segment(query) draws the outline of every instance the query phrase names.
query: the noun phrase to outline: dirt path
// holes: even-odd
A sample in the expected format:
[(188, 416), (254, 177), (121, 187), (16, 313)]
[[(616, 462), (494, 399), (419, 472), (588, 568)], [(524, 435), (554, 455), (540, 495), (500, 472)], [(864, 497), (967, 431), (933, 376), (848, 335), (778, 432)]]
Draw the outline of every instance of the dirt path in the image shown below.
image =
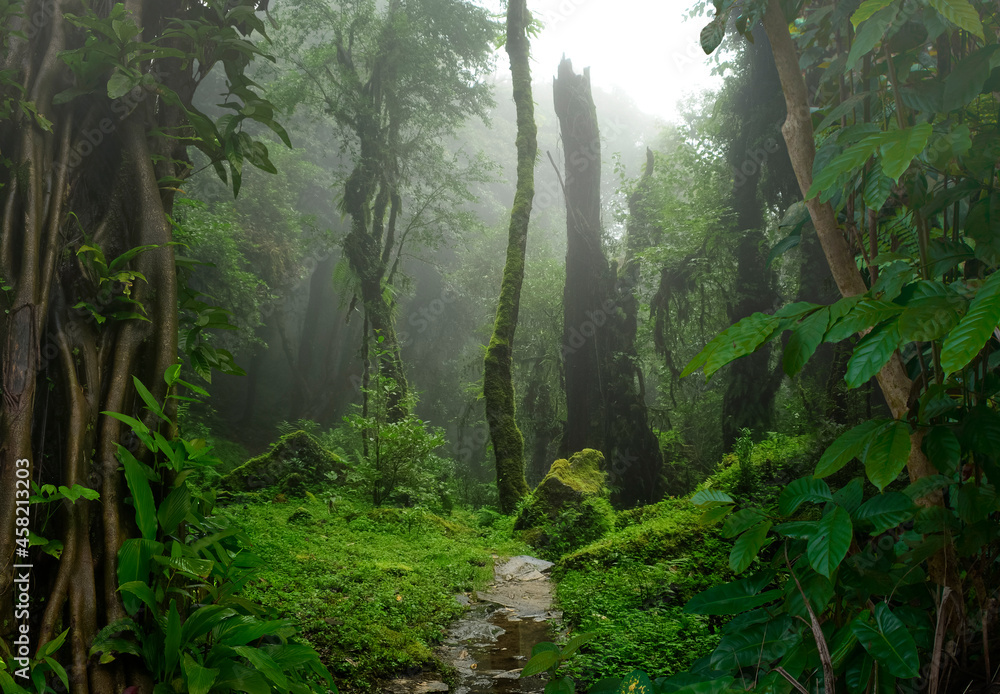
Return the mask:
[(477, 591), (474, 596), (455, 596), (470, 608), (452, 625), (437, 651), (440, 658), (454, 667), (456, 672), (455, 684), (452, 688), (431, 674), (397, 679), (388, 683), (383, 691), (393, 694), (423, 694), (427, 692), (451, 692), (455, 694), (484, 694), (538, 693), (543, 691), (545, 682), (540, 676), (520, 681), (518, 676), (536, 643), (553, 639), (550, 623), (562, 615), (552, 609), (552, 586), (548, 573), (552, 566), (550, 562), (522, 555), (502, 562), (495, 555), (494, 580), (485, 591)]

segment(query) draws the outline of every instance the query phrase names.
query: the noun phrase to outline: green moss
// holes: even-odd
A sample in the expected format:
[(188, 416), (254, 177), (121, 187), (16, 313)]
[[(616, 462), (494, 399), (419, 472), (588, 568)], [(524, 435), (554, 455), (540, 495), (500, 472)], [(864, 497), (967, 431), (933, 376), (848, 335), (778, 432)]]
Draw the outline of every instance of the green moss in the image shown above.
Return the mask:
[(267, 487), (274, 487), (292, 495), (302, 495), (309, 487), (314, 488), (329, 484), (328, 474), (344, 475), (347, 465), (335, 454), (328, 451), (313, 437), (306, 432), (300, 430), (281, 437), (267, 453), (248, 460), (242, 465), (232, 470), (220, 480), (220, 485), (225, 489), (244, 492)]

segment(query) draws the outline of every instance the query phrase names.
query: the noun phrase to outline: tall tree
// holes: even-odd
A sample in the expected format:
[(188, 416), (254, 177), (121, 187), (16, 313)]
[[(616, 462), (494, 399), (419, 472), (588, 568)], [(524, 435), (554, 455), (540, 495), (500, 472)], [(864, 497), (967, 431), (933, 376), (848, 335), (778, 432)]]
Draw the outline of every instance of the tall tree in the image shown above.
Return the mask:
[(305, 102), (336, 120), (332, 135), (349, 155), (350, 171), (344, 181), (340, 207), (352, 220), (344, 241), (344, 254), (355, 277), (357, 295), (372, 332), (379, 337), (379, 371), (396, 382), (389, 407), (390, 417), (397, 419), (406, 414), (408, 387), (395, 326), (392, 288), (402, 257), (404, 243), (420, 236), (438, 238), (446, 226), (461, 226), (462, 218), (448, 212), (460, 208), (468, 194), (466, 184), (480, 175), (475, 164), (465, 169), (466, 177), (458, 175), (462, 169), (441, 144), (468, 116), (484, 116), (492, 100), (484, 78), (491, 66), (490, 45), (496, 29), (486, 10), (463, 0), (391, 0), (384, 6), (374, 0), (352, 0), (335, 6), (325, 0), (303, 0), (287, 6), (282, 16), (286, 27), (278, 52), (294, 65), (295, 71), (283, 79), (284, 100), (292, 106)]
[(500, 508), (503, 513), (513, 512), (518, 502), (527, 492), (524, 457), (524, 441), (515, 419), (515, 405), (512, 375), (512, 357), (523, 281), (528, 230), (534, 194), (534, 169), (537, 152), (537, 128), (535, 123), (531, 85), (528, 29), (531, 19), (525, 0), (509, 0), (506, 21), (506, 48), (510, 61), (517, 125), (516, 145), (517, 161), (515, 192), (510, 218), (506, 257), (492, 336), (487, 347), (484, 365), (484, 395), (487, 421), (496, 460), (496, 476)]
[[(99, 489), (100, 503), (82, 499), (59, 507), (56, 522), (31, 527), (63, 545), (60, 558), (42, 554), (34, 558), (31, 638), (36, 645), (52, 640), (57, 628), (70, 628), (66, 643), (70, 688), (74, 693), (119, 694), (128, 684), (145, 685), (141, 669), (128, 669), (120, 660), (101, 664), (91, 661), (88, 650), (97, 630), (126, 616), (119, 587), (118, 551), (136, 529), (115, 447), (128, 441), (119, 420), (101, 413), (108, 411), (143, 417), (133, 389), (132, 375), (148, 385), (158, 402), (166, 395), (164, 372), (178, 361), (178, 292), (170, 218), (176, 187), (191, 171), (186, 146), (196, 144), (225, 177), (225, 161), (237, 191), (243, 160), (270, 169), (266, 148), (241, 130), (248, 116), (280, 130), (270, 119), (270, 105), (255, 93), (243, 70), (260, 51), (249, 39), (251, 31), (265, 28), (253, 13), (267, 3), (235, 2), (226, 6), (138, 0), (127, 4), (73, 5), (79, 15), (70, 15), (67, 4), (31, 0), (5, 5), (0, 16), (0, 92), (0, 148), (5, 162), (0, 171), (0, 309), (0, 368), (3, 396), (0, 414), (0, 640), (12, 644), (12, 564), (25, 562), (15, 558), (15, 512), (23, 503), (23, 471), (36, 483)], [(224, 62), (231, 113), (217, 125), (190, 103), (200, 82), (218, 62)]]
[(567, 408), (566, 428), (561, 445), (564, 453), (568, 454), (586, 448), (603, 449), (605, 444), (604, 420), (605, 402), (601, 387), (603, 359), (607, 352), (606, 312), (603, 304), (608, 295), (610, 269), (602, 247), (600, 191), (601, 149), (597, 118), (590, 87), (589, 67), (579, 75), (575, 74), (570, 60), (563, 58), (553, 83), (554, 106), (559, 122), (564, 154), (564, 190), (566, 210), (567, 246), (563, 309), (563, 354)]

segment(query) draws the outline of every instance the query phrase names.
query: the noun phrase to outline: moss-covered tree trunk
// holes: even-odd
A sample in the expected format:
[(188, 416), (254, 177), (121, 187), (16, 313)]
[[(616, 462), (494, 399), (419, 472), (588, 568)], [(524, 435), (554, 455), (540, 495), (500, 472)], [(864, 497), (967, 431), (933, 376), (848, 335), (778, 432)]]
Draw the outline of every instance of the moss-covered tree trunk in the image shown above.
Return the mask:
[(496, 460), (497, 483), (500, 507), (503, 513), (511, 513), (528, 490), (524, 474), (524, 442), (515, 420), (515, 404), (512, 379), (512, 357), (524, 272), (527, 236), (534, 191), (534, 168), (537, 152), (537, 130), (534, 119), (527, 28), (530, 20), (526, 0), (512, 0), (508, 3), (506, 50), (510, 59), (517, 124), (517, 179), (509, 226), (507, 252), (493, 332), (487, 350), (484, 365), (484, 394), (487, 420)]
[(601, 147), (596, 112), (591, 93), (588, 68), (580, 76), (574, 73), (571, 61), (565, 58), (560, 62), (553, 86), (554, 101), (564, 151), (565, 175), (564, 187), (567, 219), (567, 244), (562, 355), (564, 364), (567, 417), (561, 448), (565, 455), (588, 448), (605, 451), (605, 407), (602, 385), (608, 375), (604, 370), (607, 352), (607, 319), (612, 307), (609, 302), (610, 270), (602, 248), (600, 206)]

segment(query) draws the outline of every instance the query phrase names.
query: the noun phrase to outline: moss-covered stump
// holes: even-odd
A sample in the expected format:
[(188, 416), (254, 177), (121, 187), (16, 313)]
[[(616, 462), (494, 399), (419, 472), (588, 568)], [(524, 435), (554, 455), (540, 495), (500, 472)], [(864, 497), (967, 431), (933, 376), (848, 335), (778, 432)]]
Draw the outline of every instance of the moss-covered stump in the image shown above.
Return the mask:
[(236, 491), (249, 491), (269, 487), (274, 487), (292, 496), (302, 496), (306, 490), (330, 483), (328, 473), (335, 473), (341, 479), (346, 471), (346, 464), (335, 454), (328, 451), (313, 437), (306, 432), (300, 430), (281, 437), (268, 452), (249, 460), (220, 479), (220, 485), (225, 489)]
[(565, 553), (601, 538), (614, 527), (614, 513), (608, 500), (609, 495), (604, 468), (604, 456), (594, 449), (584, 449), (568, 458), (556, 460), (545, 477), (531, 494), (519, 513), (514, 529), (522, 531), (522, 538), (548, 558), (558, 557)]

